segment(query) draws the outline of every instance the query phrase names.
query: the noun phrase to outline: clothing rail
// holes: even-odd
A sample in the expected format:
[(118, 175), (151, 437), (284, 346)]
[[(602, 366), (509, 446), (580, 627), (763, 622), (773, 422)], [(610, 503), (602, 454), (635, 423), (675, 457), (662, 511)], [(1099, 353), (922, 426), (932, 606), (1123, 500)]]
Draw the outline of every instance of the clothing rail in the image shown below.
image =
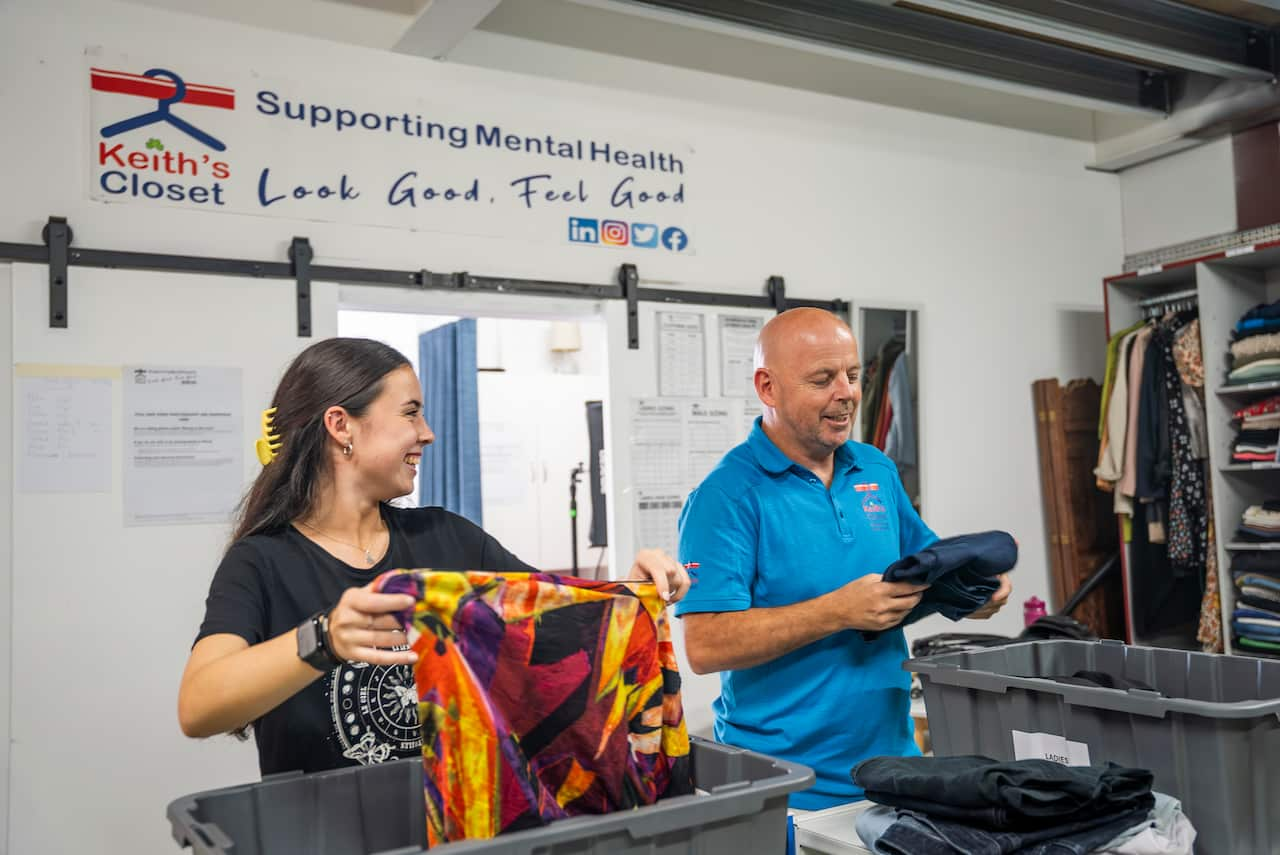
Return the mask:
[(1194, 289), (1189, 289), (1140, 300), (1137, 307), (1144, 318), (1154, 317), (1168, 311), (1176, 312), (1196, 307), (1198, 299), (1198, 292)]

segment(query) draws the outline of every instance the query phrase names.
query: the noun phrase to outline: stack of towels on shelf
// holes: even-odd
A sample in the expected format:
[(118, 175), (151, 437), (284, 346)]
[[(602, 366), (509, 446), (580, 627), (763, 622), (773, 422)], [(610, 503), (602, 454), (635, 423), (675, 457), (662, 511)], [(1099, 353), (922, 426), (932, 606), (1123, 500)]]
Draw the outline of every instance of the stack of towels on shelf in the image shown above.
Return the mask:
[(1280, 437), (1280, 395), (1274, 395), (1235, 412), (1234, 417), (1239, 423), (1240, 429), (1233, 443), (1231, 460), (1236, 463), (1261, 462), (1275, 462), (1280, 459), (1278, 455), (1278, 441)]
[(1280, 300), (1271, 303), (1258, 305), (1244, 314), (1237, 323), (1233, 334), (1234, 342), (1230, 345), (1231, 355), (1231, 369), (1227, 378), (1227, 385), (1236, 385), (1280, 379)]
[(950, 757), (879, 757), (864, 761), (853, 770), (853, 778), (876, 806), (860, 813), (854, 824), (859, 837), (871, 852), (910, 855), (929, 853), (1081, 853), (1191, 855), (1197, 833), (1175, 798), (1152, 792), (1152, 774), (1147, 770), (1121, 767), (1115, 764), (1070, 767), (1040, 759), (1001, 762), (977, 755)]
[(1280, 551), (1249, 551), (1236, 553), (1232, 562), (1232, 575), (1236, 593), (1232, 624), (1236, 647), (1242, 652), (1261, 655), (1280, 656)]

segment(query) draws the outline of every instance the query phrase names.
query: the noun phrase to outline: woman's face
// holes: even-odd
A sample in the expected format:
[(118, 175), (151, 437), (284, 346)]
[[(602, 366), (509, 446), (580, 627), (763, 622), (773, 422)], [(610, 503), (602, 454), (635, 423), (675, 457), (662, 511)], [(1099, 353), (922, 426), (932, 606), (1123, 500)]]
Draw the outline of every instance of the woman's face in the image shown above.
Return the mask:
[(434, 440), (434, 434), (423, 418), (421, 387), (413, 370), (406, 365), (390, 371), (382, 380), (383, 388), (361, 417), (352, 419), (352, 455), (359, 481), (372, 498), (384, 501), (411, 493), (421, 458), (423, 447)]

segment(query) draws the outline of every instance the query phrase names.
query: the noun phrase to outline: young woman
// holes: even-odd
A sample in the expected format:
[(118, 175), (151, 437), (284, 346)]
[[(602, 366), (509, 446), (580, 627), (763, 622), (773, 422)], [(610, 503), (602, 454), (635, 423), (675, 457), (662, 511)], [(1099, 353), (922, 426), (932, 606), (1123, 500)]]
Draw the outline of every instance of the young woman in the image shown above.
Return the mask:
[[(475, 524), (440, 508), (398, 509), (387, 502), (411, 492), (424, 447), (435, 439), (422, 414), (421, 387), (407, 360), (396, 350), (371, 340), (335, 338), (307, 347), (286, 370), (266, 414), (259, 453), (265, 464), (244, 502), (233, 539), (211, 583), (205, 616), (183, 676), (177, 705), (182, 732), (196, 738), (253, 727), (263, 775), (292, 770), (313, 771), (419, 754), (417, 699), (410, 667), (415, 660), (392, 613), (412, 604), (408, 596), (373, 593), (368, 586), (378, 574), (394, 568), (511, 571), (533, 571)], [(678, 600), (690, 586), (684, 569), (659, 549), (638, 553), (630, 577), (651, 580), (669, 601)]]

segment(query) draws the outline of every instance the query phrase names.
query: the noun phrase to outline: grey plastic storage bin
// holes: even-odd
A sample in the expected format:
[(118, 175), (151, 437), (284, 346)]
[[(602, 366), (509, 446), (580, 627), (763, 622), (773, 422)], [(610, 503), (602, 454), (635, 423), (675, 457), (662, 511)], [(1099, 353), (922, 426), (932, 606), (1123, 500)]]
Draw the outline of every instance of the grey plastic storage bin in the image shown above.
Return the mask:
[[(1013, 731), (1054, 736), (1087, 746), (1090, 763), (1112, 762), (1153, 771), (1155, 789), (1178, 797), (1198, 832), (1196, 852), (1207, 855), (1280, 855), (1280, 661), (1130, 646), (1114, 641), (1091, 642), (1059, 640), (1034, 642), (911, 660), (902, 667), (920, 675), (935, 754), (944, 756), (978, 754), (1004, 760), (1015, 759)], [(1048, 678), (1072, 675), (1079, 671), (1093, 671), (1144, 683), (1154, 691), (1099, 688), (1062, 683)]]
[[(374, 766), (349, 768), (307, 775), (292, 773), (270, 777), (258, 783), (194, 794), (174, 801), (166, 809), (175, 840), (198, 855), (414, 855), (427, 850), (421, 760), (409, 759)], [(441, 855), (588, 855), (596, 853), (779, 855), (785, 847), (787, 794), (810, 786), (815, 778), (810, 768), (695, 738), (691, 747), (695, 781), (702, 794), (669, 798), (654, 805), (608, 815), (577, 817), (487, 840), (454, 842), (430, 850)]]

